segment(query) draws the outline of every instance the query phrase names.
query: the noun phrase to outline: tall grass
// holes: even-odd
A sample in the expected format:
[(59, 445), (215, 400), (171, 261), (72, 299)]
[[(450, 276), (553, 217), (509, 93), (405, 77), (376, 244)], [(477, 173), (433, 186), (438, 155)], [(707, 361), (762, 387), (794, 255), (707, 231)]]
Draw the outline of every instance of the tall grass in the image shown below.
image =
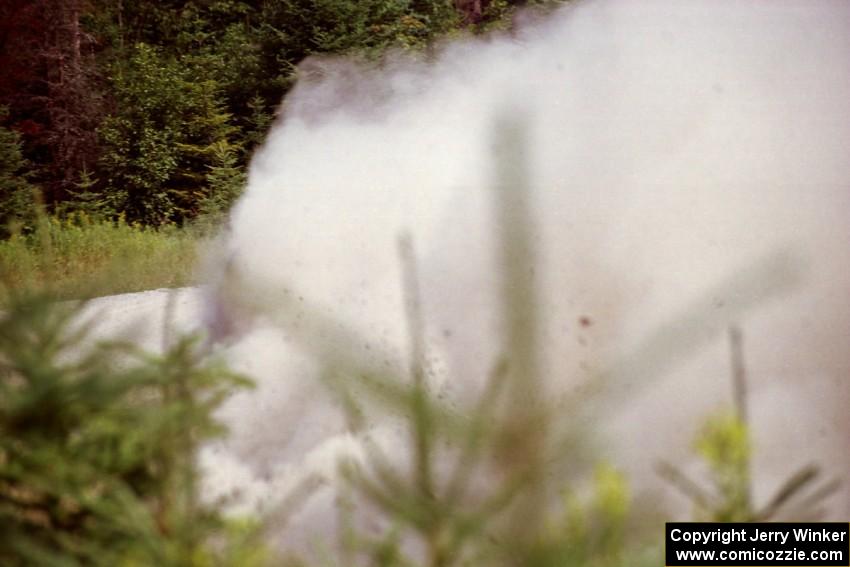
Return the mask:
[(16, 235), (0, 243), (0, 276), (3, 286), (0, 290), (0, 303), (7, 303), (9, 294), (19, 290), (47, 290), (57, 299), (81, 298), (167, 287), (177, 287), (191, 284), (196, 255), (197, 234), (189, 230), (173, 227), (151, 228), (127, 223), (122, 219), (115, 221), (97, 221), (81, 213), (67, 218), (42, 217), (35, 232), (25, 235)]

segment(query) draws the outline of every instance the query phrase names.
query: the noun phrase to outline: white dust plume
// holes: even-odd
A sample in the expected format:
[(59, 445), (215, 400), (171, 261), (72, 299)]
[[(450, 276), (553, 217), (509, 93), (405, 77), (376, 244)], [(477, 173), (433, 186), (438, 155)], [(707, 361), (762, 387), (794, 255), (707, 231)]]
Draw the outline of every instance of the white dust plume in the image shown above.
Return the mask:
[[(571, 3), (551, 16), (490, 37), (457, 41), (420, 58), (393, 55), (377, 69), (345, 59), (314, 58), (301, 65), (298, 84), (282, 103), (279, 120), (251, 165), (248, 189), (234, 210), (211, 281), (210, 326), (220, 334), (230, 331), (229, 357), (259, 382), (258, 390), (235, 397), (222, 413), (234, 431), (231, 441), (207, 455), (220, 476), (212, 485), (242, 487), (258, 502), (270, 502), (283, 486), (296, 486), (309, 466), (332, 485), (331, 455), (363, 456), (340, 407), (318, 379), (329, 364), (404, 371), (409, 349), (399, 236), (407, 233), (416, 251), (426, 347), (434, 392), (459, 402), (474, 396), (502, 352), (502, 324), (495, 191), (501, 177), (522, 167), (530, 195), (533, 278), (539, 299), (539, 364), (548, 399), (557, 400), (597, 376), (606, 376), (611, 403), (594, 416), (605, 457), (629, 472), (638, 491), (658, 491), (657, 506), (687, 511), (652, 470), (659, 458), (688, 465), (693, 433), (707, 413), (732, 404), (726, 329), (734, 323), (742, 328), (755, 444), (755, 498), (764, 501), (795, 468), (814, 460), (839, 477), (848, 471), (850, 342), (850, 3), (837, 1), (591, 1)], [(499, 152), (497, 122), (508, 113), (525, 136), (521, 151)], [(305, 503), (303, 530), (325, 527), (333, 498)], [(830, 517), (847, 519), (846, 492), (835, 499)], [(388, 435), (384, 443), (402, 443), (405, 437)]]

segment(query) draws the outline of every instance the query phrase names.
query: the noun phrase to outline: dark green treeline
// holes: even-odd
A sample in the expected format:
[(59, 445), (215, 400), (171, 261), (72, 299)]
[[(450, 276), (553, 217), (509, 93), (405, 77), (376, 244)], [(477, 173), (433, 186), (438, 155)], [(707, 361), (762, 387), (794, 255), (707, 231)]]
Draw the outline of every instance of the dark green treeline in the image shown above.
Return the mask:
[(5, 0), (0, 11), (0, 227), (15, 223), (26, 231), (31, 224), (33, 194), (39, 194), (51, 214), (84, 213), (156, 226), (187, 221), (226, 210), (243, 186), (246, 167), (253, 149), (261, 142), (273, 118), (274, 109), (295, 80), (298, 63), (313, 53), (349, 53), (374, 60), (391, 48), (425, 53), (436, 39), (509, 25), (511, 13), (521, 4), (554, 5), (554, 0), (194, 0)]

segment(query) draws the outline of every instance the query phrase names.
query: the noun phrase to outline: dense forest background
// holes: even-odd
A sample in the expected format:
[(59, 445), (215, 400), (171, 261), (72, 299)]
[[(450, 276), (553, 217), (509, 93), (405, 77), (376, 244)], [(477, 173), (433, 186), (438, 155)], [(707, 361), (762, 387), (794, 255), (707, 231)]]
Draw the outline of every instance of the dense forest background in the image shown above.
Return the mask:
[(299, 61), (314, 53), (344, 53), (375, 59), (388, 50), (406, 50), (427, 56), (429, 46), (443, 36), (477, 33), (510, 24), (512, 14), (522, 4), (556, 5), (552, 0), (9, 0), (0, 7), (0, 226), (26, 231), (33, 227), (33, 202), (41, 199), (48, 213), (61, 216), (77, 212), (154, 227), (185, 222), (224, 211), (241, 191), (251, 153), (263, 139), (281, 99), (297, 78)]

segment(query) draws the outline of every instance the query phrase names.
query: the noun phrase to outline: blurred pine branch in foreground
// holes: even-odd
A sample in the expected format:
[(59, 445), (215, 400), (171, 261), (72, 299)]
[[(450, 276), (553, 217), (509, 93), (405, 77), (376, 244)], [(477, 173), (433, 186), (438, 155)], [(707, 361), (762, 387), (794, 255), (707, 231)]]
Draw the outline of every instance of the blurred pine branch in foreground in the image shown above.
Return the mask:
[(211, 418), (211, 413), (233, 389), (248, 384), (247, 380), (201, 360), (194, 340), (184, 337), (158, 356), (138, 351), (130, 345), (87, 342), (87, 325), (77, 317), (77, 307), (37, 296), (16, 296), (0, 318), (0, 564), (5, 566), (132, 565), (215, 565), (223, 557), (234, 556), (233, 565), (251, 565), (260, 555), (253, 547), (241, 548), (237, 526), (229, 526), (215, 508), (198, 502), (194, 453), (198, 445), (223, 433), (222, 427)]

